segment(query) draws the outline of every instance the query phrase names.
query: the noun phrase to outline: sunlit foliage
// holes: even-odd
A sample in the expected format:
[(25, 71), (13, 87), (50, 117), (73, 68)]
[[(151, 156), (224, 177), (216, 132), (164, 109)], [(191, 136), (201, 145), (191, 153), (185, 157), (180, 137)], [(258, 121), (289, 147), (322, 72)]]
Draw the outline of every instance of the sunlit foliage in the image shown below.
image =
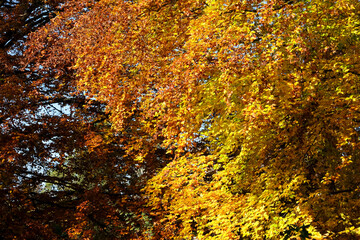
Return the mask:
[[(33, 35), (30, 43), (34, 45), (36, 41), (45, 42), (54, 35), (62, 45), (62, 52), (71, 54), (74, 60), (71, 69), (75, 71), (78, 91), (104, 104), (113, 130), (120, 136), (126, 136), (126, 144), (119, 140), (126, 154), (140, 164), (158, 148), (172, 157), (145, 186), (143, 196), (150, 211), (151, 223), (141, 237), (159, 239), (277, 239), (285, 238), (352, 239), (360, 236), (359, 154), (360, 88), (360, 3), (355, 0), (276, 0), (264, 1), (256, 0), (242, 1), (220, 0), (164, 0), (130, 1), (102, 0), (88, 7), (89, 1), (70, 1), (68, 8), (57, 16), (53, 22)], [(58, 59), (60, 52), (49, 52), (49, 62)], [(29, 56), (41, 56), (41, 51), (31, 50)]]

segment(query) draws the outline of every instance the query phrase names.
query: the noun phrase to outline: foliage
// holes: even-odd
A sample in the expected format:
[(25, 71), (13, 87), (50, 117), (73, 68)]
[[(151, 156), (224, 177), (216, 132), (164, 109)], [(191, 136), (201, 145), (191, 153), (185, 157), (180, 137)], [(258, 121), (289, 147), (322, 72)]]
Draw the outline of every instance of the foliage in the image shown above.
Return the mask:
[[(194, 0), (155, 0), (125, 1), (105, 0), (97, 1), (68, 1), (62, 10), (52, 22), (31, 35), (27, 56), (28, 62), (55, 72), (58, 78), (59, 62), (67, 61), (76, 75), (68, 79), (78, 87), (77, 96), (85, 95), (89, 101), (84, 108), (91, 109), (91, 102), (104, 106), (91, 117), (81, 112), (81, 124), (95, 123), (99, 112), (107, 116), (92, 131), (84, 136), (85, 144), (73, 151), (60, 165), (71, 179), (80, 176), (85, 196), (77, 203), (76, 218), (79, 222), (69, 231), (69, 237), (95, 238), (95, 224), (78, 219), (90, 219), (94, 214), (101, 219), (108, 219), (99, 212), (115, 208), (110, 220), (99, 223), (115, 235), (106, 237), (169, 239), (275, 239), (285, 238), (352, 239), (360, 236), (359, 153), (360, 3), (355, 0), (272, 0), (268, 1)], [(134, 196), (132, 208), (123, 203), (114, 207), (110, 200), (100, 200), (97, 194), (112, 188), (118, 193), (127, 193), (119, 200)], [(126, 220), (121, 222), (118, 217), (142, 219), (137, 233)], [(115, 182), (128, 176), (137, 183), (120, 188)], [(127, 171), (141, 164), (141, 174)], [(89, 164), (98, 164), (96, 170), (89, 170)], [(144, 187), (144, 193), (140, 194), (139, 189)], [(115, 161), (110, 153), (116, 153)]]
[[(42, 46), (41, 39), (35, 40), (36, 44), (29, 46), (24, 45), (30, 33), (41, 29), (57, 11), (61, 12), (72, 7), (64, 4), (60, 1), (0, 1), (0, 45), (1, 66), (0, 71), (0, 189), (0, 239), (60, 239), (79, 238), (106, 239), (135, 238), (142, 230), (141, 225), (148, 210), (140, 194), (146, 180), (154, 175), (156, 169), (161, 168), (171, 155), (166, 155), (163, 149), (154, 147), (142, 161), (134, 161), (134, 152), (127, 151), (123, 146), (133, 141), (133, 135), (141, 135), (135, 115), (125, 119), (124, 123), (129, 131), (121, 134), (112, 130), (108, 115), (104, 112), (105, 106), (96, 100), (88, 101), (83, 94), (76, 91), (74, 72), (69, 68), (73, 63), (74, 55), (65, 49), (60, 35), (46, 36)], [(74, 24), (69, 22), (63, 29), (71, 29)]]

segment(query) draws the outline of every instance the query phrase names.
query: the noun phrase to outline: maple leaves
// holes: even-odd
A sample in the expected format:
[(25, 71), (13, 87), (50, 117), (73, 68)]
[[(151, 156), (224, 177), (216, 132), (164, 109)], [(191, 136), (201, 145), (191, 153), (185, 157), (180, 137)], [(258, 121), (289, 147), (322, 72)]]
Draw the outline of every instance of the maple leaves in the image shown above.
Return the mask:
[[(65, 211), (71, 223), (59, 218), (58, 223), (70, 238), (130, 238), (179, 239), (196, 237), (200, 239), (274, 239), (294, 237), (333, 238), (350, 239), (359, 235), (359, 142), (359, 45), (359, 1), (254, 1), (207, 1), (193, 0), (171, 1), (67, 1), (62, 10), (51, 23), (30, 36), (27, 61), (39, 77), (29, 85), (23, 84), (24, 79), (15, 81), (23, 88), (2, 85), (1, 92), (7, 99), (14, 98), (20, 110), (26, 101), (7, 94), (14, 89), (31, 98), (33, 106), (45, 103), (55, 107), (54, 103), (70, 104), (73, 115), (48, 116), (39, 121), (29, 116), (29, 123), (37, 122), (52, 127), (25, 127), (3, 147), (3, 158), (24, 166), (46, 152), (40, 165), (50, 169), (45, 159), (54, 162), (52, 174), (39, 177), (38, 182), (56, 178), (56, 204), (72, 208)], [(36, 150), (20, 157), (14, 146), (20, 146), (21, 138), (25, 146), (37, 146)], [(43, 135), (29, 134), (38, 128), (53, 144), (37, 145)], [(29, 212), (43, 209), (29, 204)], [(17, 116), (14, 109), (10, 116)]]

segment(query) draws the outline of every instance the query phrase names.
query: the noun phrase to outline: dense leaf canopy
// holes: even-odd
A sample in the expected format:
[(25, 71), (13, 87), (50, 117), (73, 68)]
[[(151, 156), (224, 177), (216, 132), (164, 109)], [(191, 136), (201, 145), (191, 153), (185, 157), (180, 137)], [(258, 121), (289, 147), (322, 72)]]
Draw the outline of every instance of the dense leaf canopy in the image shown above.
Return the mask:
[[(87, 101), (83, 93), (77, 92), (74, 71), (70, 68), (74, 63), (74, 56), (60, 40), (63, 36), (59, 34), (45, 36), (44, 42), (35, 39), (36, 44), (25, 46), (30, 33), (36, 31), (41, 32), (42, 28), (56, 12), (64, 12), (74, 6), (63, 5), (61, 1), (0, 1), (0, 60), (0, 202), (0, 239), (63, 239), (76, 238), (81, 235), (81, 239), (92, 238), (101, 239), (134, 238), (147, 229), (147, 208), (140, 194), (140, 190), (145, 186), (146, 179), (154, 175), (156, 169), (161, 168), (171, 155), (165, 153), (164, 149), (153, 147), (143, 162), (133, 162), (135, 151), (127, 151), (126, 146), (133, 143), (134, 135), (141, 135), (141, 130), (137, 128), (136, 115), (123, 121), (128, 131), (120, 134), (112, 130), (108, 115), (105, 111), (105, 105), (95, 100)], [(58, 28), (64, 30), (72, 29), (74, 21)]]
[[(305, 239), (355, 239), (360, 237), (360, 156), (359, 152), (360, 104), (360, 2), (356, 0), (251, 0), (243, 1), (221, 0), (151, 0), (129, 1), (107, 0), (95, 1), (65, 1), (51, 22), (45, 26), (35, 25), (36, 29), (27, 40), (26, 52), (16, 57), (23, 60), (21, 69), (8, 60), (9, 71), (30, 71), (16, 80), (2, 73), (1, 97), (9, 109), (1, 110), (0, 124), (4, 125), (0, 142), (3, 171), (0, 176), (3, 191), (8, 203), (0, 210), (13, 209), (5, 216), (15, 222), (18, 213), (26, 212), (29, 227), (45, 222), (37, 231), (49, 233), (53, 238), (94, 239)], [(2, 30), (1, 41), (7, 57), (20, 50), (8, 47), (11, 37), (5, 37), (8, 30)], [(19, 226), (17, 230), (9, 230), (12, 235), (30, 234)], [(63, 107), (62, 113), (45, 113), (47, 108)], [(30, 32), (23, 26), (23, 38)], [(58, 215), (45, 213), (54, 208)], [(51, 189), (41, 187), (50, 182)]]

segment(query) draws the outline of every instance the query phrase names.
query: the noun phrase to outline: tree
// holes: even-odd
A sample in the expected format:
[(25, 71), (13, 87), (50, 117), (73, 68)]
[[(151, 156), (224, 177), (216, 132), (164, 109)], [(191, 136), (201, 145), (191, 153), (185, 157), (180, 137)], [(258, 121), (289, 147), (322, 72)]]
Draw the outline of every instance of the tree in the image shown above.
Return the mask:
[(75, 21), (67, 21), (54, 32), (44, 36), (43, 42), (38, 38), (33, 45), (25, 45), (33, 31), (41, 31), (57, 11), (65, 13), (75, 7), (80, 7), (79, 14), (88, 10), (95, 2), (90, 2), (81, 6), (63, 1), (0, 1), (0, 13), (2, 17), (0, 21), (0, 124), (1, 128), (0, 137), (0, 182), (1, 190), (0, 239), (67, 239), (72, 238), (113, 239), (134, 238), (148, 229), (149, 220), (146, 207), (140, 194), (146, 180), (155, 174), (155, 170), (162, 167), (172, 154), (166, 154), (164, 149), (153, 147), (141, 161), (135, 161), (138, 149), (131, 151), (124, 147), (132, 144), (133, 140), (142, 135), (136, 113), (123, 120), (127, 130), (122, 133), (113, 131), (103, 104), (95, 100), (88, 101), (84, 95), (76, 90), (74, 71), (70, 68), (74, 63), (74, 54), (66, 49), (60, 32), (72, 30)]
[[(83, 2), (76, 3), (76, 8), (63, 12), (49, 25), (34, 35), (33, 39), (46, 41), (49, 33), (58, 34), (64, 43), (63, 52), (71, 52), (76, 62), (72, 68), (77, 74), (77, 87), (89, 97), (105, 104), (113, 129), (122, 134), (128, 131), (127, 121), (136, 122), (136, 127), (131, 128), (130, 135), (140, 130), (141, 134), (133, 135), (131, 143), (124, 145), (125, 151), (134, 153), (134, 157), (140, 160), (151, 154), (155, 145), (174, 155), (172, 161), (150, 180), (145, 187), (148, 203), (152, 208), (154, 239), (178, 239), (196, 237), (206, 239), (276, 239), (297, 236), (303, 238), (351, 239), (359, 236), (359, 176), (356, 171), (359, 167), (359, 47), (359, 1), (308, 0), (290, 1), (279, 0), (261, 1), (200, 1), (196, 0), (170, 1), (122, 1), (102, 0), (80, 16)], [(69, 20), (77, 22), (70, 30), (65, 27)]]

